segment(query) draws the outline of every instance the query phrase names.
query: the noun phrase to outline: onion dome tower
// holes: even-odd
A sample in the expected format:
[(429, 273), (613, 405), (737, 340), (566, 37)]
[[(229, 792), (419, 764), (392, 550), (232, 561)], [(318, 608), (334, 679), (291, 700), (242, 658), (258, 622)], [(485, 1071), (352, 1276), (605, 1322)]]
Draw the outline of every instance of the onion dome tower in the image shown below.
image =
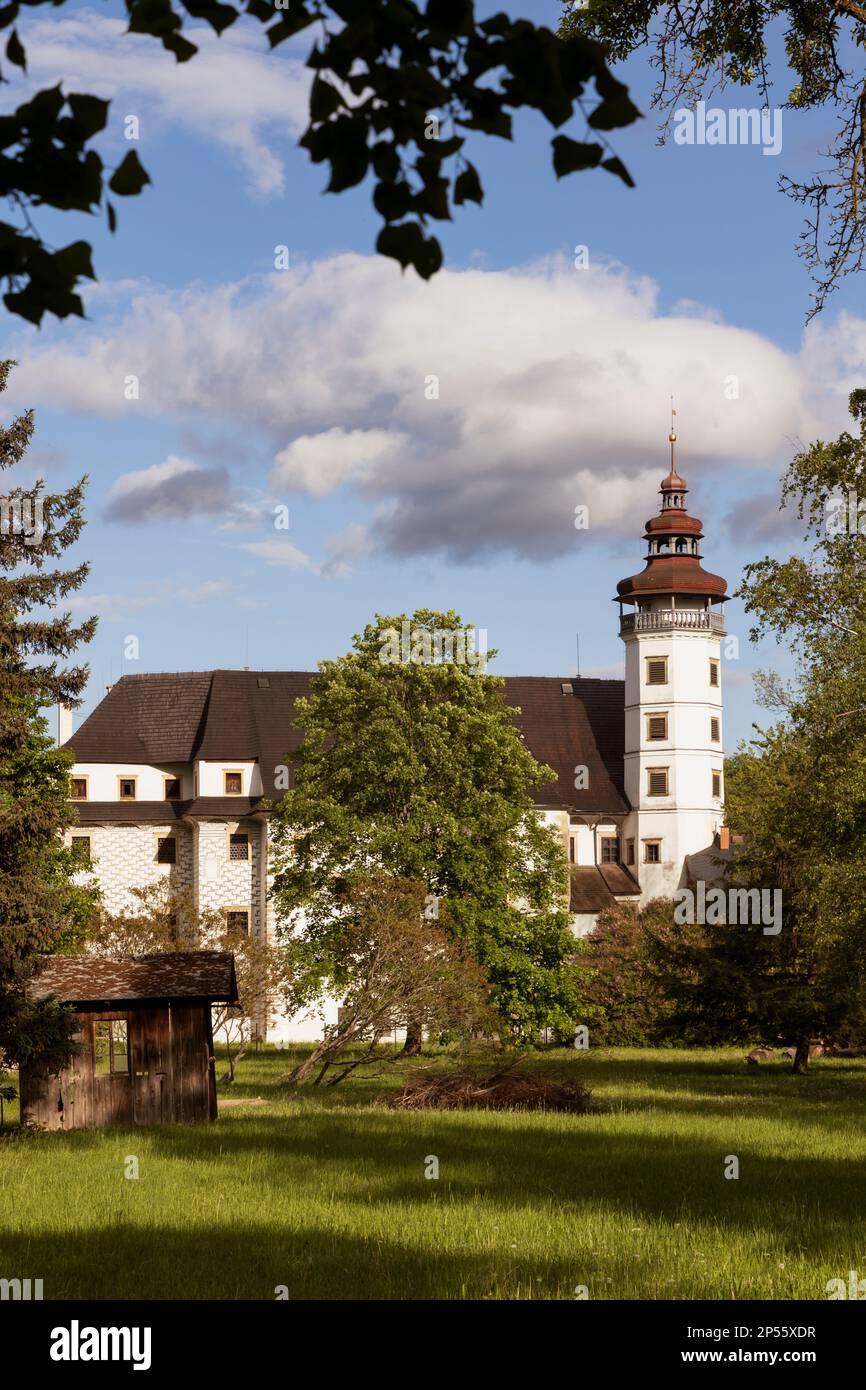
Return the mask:
[(633, 812), (624, 830), (626, 863), (637, 875), (645, 896), (668, 896), (687, 882), (686, 857), (710, 846), (723, 820), (721, 640), (725, 633), (722, 605), (727, 595), (726, 580), (703, 569), (700, 545), (703, 535), (702, 523), (686, 511), (687, 485), (677, 470), (676, 432), (670, 429), (671, 467), (661, 484), (659, 513), (646, 523), (647, 554), (644, 569), (617, 584), (621, 637), (626, 647), (625, 736), (625, 790)]
[[(661, 481), (659, 514), (647, 520), (645, 532), (648, 549), (645, 569), (638, 574), (623, 580), (617, 586), (620, 603), (635, 603), (638, 612), (644, 611), (644, 600), (663, 599), (672, 611), (678, 607), (677, 599), (703, 601), (695, 611), (709, 612), (710, 605), (726, 599), (726, 580), (702, 569), (699, 543), (703, 538), (702, 521), (689, 515), (686, 509), (687, 484), (677, 471), (675, 454), (677, 437), (672, 429), (669, 436), (671, 452), (671, 472)], [(652, 601), (645, 611), (654, 611), (658, 605)]]

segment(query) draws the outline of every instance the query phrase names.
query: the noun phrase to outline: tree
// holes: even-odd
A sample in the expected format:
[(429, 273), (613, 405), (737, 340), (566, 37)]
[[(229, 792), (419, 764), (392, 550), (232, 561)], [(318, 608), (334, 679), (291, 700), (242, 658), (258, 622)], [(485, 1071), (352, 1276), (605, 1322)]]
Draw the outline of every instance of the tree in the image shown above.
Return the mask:
[(250, 1044), (258, 1035), (261, 1023), (276, 1001), (287, 1002), (290, 996), (291, 976), (287, 951), (264, 936), (258, 937), (230, 931), (223, 913), (213, 910), (200, 912), (190, 892), (175, 889), (167, 877), (131, 892), (136, 902), (135, 909), (113, 914), (103, 910), (89, 928), (86, 949), (89, 953), (106, 957), (133, 956), (172, 951), (210, 950), (226, 952), (234, 955), (239, 1004), (215, 1003), (212, 1009), (212, 1030), (221, 1036), (229, 1068), (222, 1081), (234, 1081), (236, 1068)]
[(340, 996), (353, 982), (333, 935), (348, 893), (359, 880), (381, 874), (424, 884), (430, 913), (445, 899), (448, 927), (488, 975), (502, 1027), (512, 1036), (533, 1038), (545, 1025), (571, 1031), (580, 1007), (581, 972), (566, 910), (567, 864), (562, 846), (537, 817), (530, 792), (554, 776), (531, 757), (502, 698), (503, 681), (481, 671), (471, 629), (456, 614), (419, 610), (412, 618), (376, 616), (341, 659), (321, 662), (310, 697), (296, 703), (296, 722), (305, 738), (295, 757), (294, 784), (272, 811), (275, 872), (272, 894), (283, 933), (293, 952), (299, 1002), (317, 1000), (327, 988)]
[(681, 941), (685, 928), (674, 923), (674, 903), (668, 899), (654, 899), (638, 910), (629, 903), (617, 903), (600, 913), (595, 927), (585, 940), (587, 952), (585, 962), (591, 973), (584, 995), (597, 1014), (591, 1030), (593, 1046), (654, 1046), (676, 1040), (688, 1041), (675, 1017), (675, 1004), (663, 986), (658, 969), (658, 961), (669, 949), (674, 938)]
[[(244, 14), (265, 25), (271, 48), (311, 27), (317, 38), (306, 63), (312, 72), (308, 126), (300, 142), (313, 160), (330, 166), (329, 192), (340, 193), (374, 175), (373, 204), (383, 223), (376, 249), (427, 278), (441, 266), (442, 254), (437, 238), (424, 234), (428, 220), (450, 220), (453, 208), (484, 199), (479, 173), (463, 154), (467, 131), (511, 139), (513, 110), (531, 106), (557, 130), (580, 110), (592, 137), (578, 141), (561, 133), (551, 142), (556, 176), (600, 166), (632, 185), (625, 167), (607, 145), (607, 132), (631, 124), (639, 114), (622, 83), (612, 76), (597, 44), (581, 37), (566, 45), (546, 27), (500, 13), (480, 22), (469, 0), (339, 0), (235, 0), (126, 0), (130, 33), (153, 35), (182, 64), (198, 52), (183, 28), (188, 16), (222, 34)], [(84, 312), (77, 288), (83, 278), (94, 278), (90, 245), (82, 240), (53, 251), (33, 227), (31, 213), (42, 206), (96, 214), (104, 205), (110, 231), (116, 230), (116, 212), (106, 195), (138, 195), (150, 180), (134, 152), (129, 152), (109, 177), (91, 141), (107, 126), (109, 103), (91, 94), (64, 94), (61, 84), (44, 90), (0, 120), (0, 191), (20, 221), (0, 223), (0, 277), (10, 285), (3, 302), (9, 310), (38, 324), (46, 311), (61, 317)], [(26, 52), (15, 27), (21, 8), (50, 0), (12, 0), (0, 10), (0, 30), (12, 29), (6, 47), (7, 62), (26, 70)]]
[(754, 620), (753, 641), (768, 633), (796, 655), (796, 679), (787, 685), (773, 672), (759, 681), (762, 702), (777, 713), (777, 722), (757, 734), (726, 766), (726, 818), (739, 843), (732, 880), (746, 888), (781, 892), (782, 928), (778, 934), (766, 934), (761, 926), (709, 926), (707, 946), (688, 962), (700, 975), (699, 983), (681, 990), (685, 1014), (738, 1034), (759, 1032), (763, 1041), (790, 1043), (796, 1049), (795, 1070), (806, 1070), (810, 1039), (830, 1036), (835, 1042), (861, 1042), (866, 1034), (866, 905), (862, 883), (866, 847), (866, 528), (860, 522), (855, 499), (866, 494), (866, 391), (854, 391), (849, 404), (860, 430), (830, 443), (817, 442), (794, 458), (783, 484), (783, 501), (795, 501), (807, 524), (808, 557), (795, 556), (783, 562), (768, 557), (748, 566), (738, 593)]
[[(72, 1030), (72, 1013), (49, 1002), (35, 1004), (28, 999), (28, 987), (43, 954), (72, 946), (81, 937), (95, 909), (95, 894), (75, 883), (76, 864), (70, 851), (62, 846), (62, 831), (70, 824), (69, 773), (73, 760), (70, 752), (53, 746), (41, 709), (56, 702), (76, 706), (87, 679), (87, 667), (64, 664), (95, 631), (95, 618), (74, 627), (71, 614), (56, 611), (64, 598), (82, 585), (89, 569), (85, 563), (70, 569), (48, 569), (48, 564), (76, 542), (83, 526), (82, 502), (85, 479), (64, 493), (48, 495), (40, 478), (30, 492), (15, 487), (0, 499), (0, 696), (0, 1051), (18, 1064), (38, 1053), (51, 1065), (64, 1060)], [(0, 469), (10, 469), (22, 459), (34, 431), (33, 412), (26, 412), (0, 431)], [(13, 362), (0, 362), (0, 391), (4, 390)]]
[(331, 924), (329, 934), (334, 971), (346, 984), (337, 1021), (324, 1029), (324, 1036), (290, 1077), (297, 1084), (319, 1066), (315, 1084), (321, 1083), (329, 1069), (338, 1068), (327, 1084), (337, 1084), (358, 1068), (380, 1059), (379, 1039), (401, 1027), (408, 1017), (430, 1035), (464, 1040), (495, 1030), (495, 1016), (489, 1006), (489, 982), (486, 975), (446, 927), (444, 919), (432, 920), (425, 913), (425, 885), (385, 876), (347, 883), (340, 911)]
[(768, 59), (768, 32), (774, 24), (784, 25), (784, 51), (796, 79), (784, 104), (795, 111), (831, 107), (836, 130), (828, 155), (831, 167), (802, 182), (783, 175), (779, 187), (808, 210), (798, 249), (816, 285), (807, 321), (819, 312), (842, 277), (863, 267), (866, 250), (866, 74), (860, 61), (866, 42), (866, 6), (856, 0), (681, 0), (592, 0), (585, 6), (566, 5), (560, 31), (563, 37), (596, 38), (610, 60), (619, 61), (648, 46), (659, 78), (652, 104), (663, 112), (662, 139), (668, 134), (677, 108), (695, 103), (730, 83), (746, 88), (756, 84), (762, 101), (768, 106), (772, 88)]

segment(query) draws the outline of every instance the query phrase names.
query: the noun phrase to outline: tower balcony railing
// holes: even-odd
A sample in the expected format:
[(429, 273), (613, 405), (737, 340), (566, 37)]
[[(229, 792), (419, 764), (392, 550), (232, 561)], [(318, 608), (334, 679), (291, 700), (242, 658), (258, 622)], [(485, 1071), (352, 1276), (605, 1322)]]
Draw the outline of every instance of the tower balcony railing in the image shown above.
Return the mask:
[(701, 631), (722, 636), (726, 634), (724, 614), (701, 610), (677, 609), (660, 609), (655, 611), (624, 614), (621, 617), (620, 631), (623, 635), (634, 632), (650, 632), (680, 630)]

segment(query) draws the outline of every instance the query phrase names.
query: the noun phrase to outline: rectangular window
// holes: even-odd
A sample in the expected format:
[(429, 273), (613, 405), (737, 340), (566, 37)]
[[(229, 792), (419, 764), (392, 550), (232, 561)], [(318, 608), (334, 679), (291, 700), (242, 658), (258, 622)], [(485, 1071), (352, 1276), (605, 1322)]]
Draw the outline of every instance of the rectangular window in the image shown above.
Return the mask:
[(136, 789), (137, 785), (137, 777), (120, 777), (118, 780), (118, 792), (120, 800), (135, 800), (137, 793)]
[(574, 836), (569, 836), (569, 859), (572, 864), (576, 862), (576, 844)]
[(712, 770), (712, 796), (716, 799), (721, 798), (722, 774), (720, 770)]
[(643, 840), (644, 852), (644, 863), (648, 864), (661, 863), (661, 840)]
[(668, 657), (647, 657), (646, 662), (646, 684), (651, 685), (663, 685), (668, 683)]
[(177, 777), (165, 777), (164, 782), (164, 799), (177, 800), (181, 798), (181, 779)]
[(669, 768), (647, 768), (647, 796), (667, 796), (669, 792)]
[(632, 866), (635, 864), (635, 840), (631, 838), (626, 841), (626, 864)]
[(94, 1023), (94, 1071), (98, 1074), (129, 1074), (128, 1026), (126, 1018), (107, 1021), (98, 1021)]
[(224, 771), (224, 795), (243, 795), (243, 773), (240, 771)]
[(91, 839), (90, 835), (71, 835), (71, 850), (77, 867), (90, 869), (92, 862)]
[(620, 856), (619, 851), (619, 838), (614, 836), (603, 836), (601, 839), (601, 862), (604, 864), (612, 864), (619, 863)]
[(711, 717), (710, 721), (711, 727), (710, 733), (711, 741), (716, 742), (720, 742), (720, 719), (717, 717)]
[(158, 863), (165, 864), (177, 864), (177, 838), (174, 836), (169, 836), (163, 837), (161, 836), (157, 838), (157, 847), (156, 858)]
[(719, 687), (719, 660), (711, 658), (709, 661), (709, 683), (711, 687)]
[(88, 798), (88, 778), (85, 776), (76, 776), (71, 778), (70, 787), (70, 799), (77, 801), (86, 801)]
[(249, 928), (249, 912), (245, 909), (225, 909), (226, 928), (229, 935), (247, 935)]
[(647, 716), (647, 737), (648, 741), (666, 740), (668, 737), (668, 717), (667, 713), (661, 713), (659, 714), (652, 714)]
[(237, 832), (229, 835), (229, 860), (248, 861), (250, 856), (249, 847), (249, 834)]

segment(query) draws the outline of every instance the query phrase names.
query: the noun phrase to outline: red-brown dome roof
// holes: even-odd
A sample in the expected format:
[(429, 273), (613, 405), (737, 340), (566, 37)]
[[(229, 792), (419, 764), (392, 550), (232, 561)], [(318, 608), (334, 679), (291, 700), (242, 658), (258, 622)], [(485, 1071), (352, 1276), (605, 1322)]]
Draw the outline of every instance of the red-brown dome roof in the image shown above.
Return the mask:
[(647, 520), (645, 531), (648, 538), (652, 533), (674, 534), (687, 534), (701, 537), (703, 535), (702, 522), (682, 511), (675, 509), (667, 509), (661, 513)]
[(650, 556), (643, 571), (619, 582), (617, 588), (619, 597), (625, 599), (633, 596), (642, 597), (658, 594), (709, 596), (720, 598), (727, 597), (727, 584), (723, 578), (704, 570), (697, 556), (675, 555)]

